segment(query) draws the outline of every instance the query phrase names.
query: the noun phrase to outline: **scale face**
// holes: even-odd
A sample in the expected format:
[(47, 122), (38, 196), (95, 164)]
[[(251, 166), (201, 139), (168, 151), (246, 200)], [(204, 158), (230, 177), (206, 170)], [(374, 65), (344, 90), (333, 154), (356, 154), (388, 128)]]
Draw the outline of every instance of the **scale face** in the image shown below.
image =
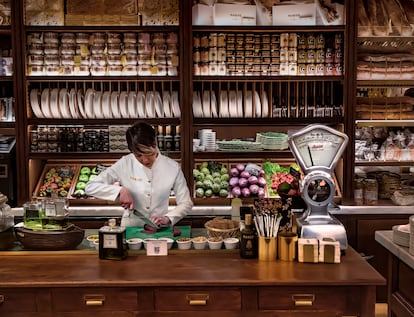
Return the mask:
[(328, 211), (328, 205), (332, 203), (335, 195), (336, 189), (332, 174), (345, 149), (348, 142), (348, 136), (332, 128), (318, 124), (308, 126), (293, 134), (289, 138), (289, 146), (298, 164), (301, 168), (304, 174), (300, 184), (301, 194), (308, 208), (304, 213), (302, 217), (297, 220), (301, 236), (309, 238), (323, 238), (325, 237), (334, 238), (340, 242), (343, 250), (347, 248), (347, 241), (345, 229), (341, 223), (330, 215)]
[(309, 171), (317, 169), (322, 169), (331, 172), (337, 164), (348, 142), (348, 137), (344, 134), (329, 127), (321, 125), (310, 125), (291, 136), (289, 142), (291, 149), (303, 171), (305, 174)]

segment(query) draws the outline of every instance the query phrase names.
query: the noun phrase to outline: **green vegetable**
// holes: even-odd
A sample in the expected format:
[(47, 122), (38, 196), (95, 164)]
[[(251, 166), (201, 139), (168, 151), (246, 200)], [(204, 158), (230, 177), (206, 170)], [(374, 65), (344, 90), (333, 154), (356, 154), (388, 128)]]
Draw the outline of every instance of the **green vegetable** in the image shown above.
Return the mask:
[(78, 181), (84, 182), (88, 182), (89, 180), (89, 175), (85, 174), (81, 174), (78, 179)]
[(196, 191), (196, 197), (200, 198), (204, 197), (204, 189), (202, 188), (197, 188)]
[(80, 173), (81, 174), (89, 174), (91, 173), (91, 169), (88, 167), (85, 166), (81, 168)]
[(219, 196), (222, 197), (227, 197), (228, 195), (228, 191), (225, 189), (221, 189), (219, 193)]
[(207, 189), (204, 193), (204, 194), (206, 197), (210, 197), (213, 196), (213, 191), (211, 189)]
[(76, 189), (85, 189), (86, 185), (86, 183), (84, 182), (78, 182), (76, 185)]
[(92, 180), (98, 176), (99, 175), (91, 174), (89, 177), (89, 181)]
[(95, 166), (91, 171), (92, 174), (98, 175), (99, 173), (99, 171)]

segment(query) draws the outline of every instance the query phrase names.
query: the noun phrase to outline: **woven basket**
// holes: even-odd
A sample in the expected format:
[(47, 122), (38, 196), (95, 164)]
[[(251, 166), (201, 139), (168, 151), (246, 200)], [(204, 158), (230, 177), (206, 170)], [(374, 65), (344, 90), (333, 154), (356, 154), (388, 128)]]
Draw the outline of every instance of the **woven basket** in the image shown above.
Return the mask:
[(82, 241), (84, 237), (84, 230), (72, 224), (67, 230), (49, 231), (35, 231), (21, 227), (15, 227), (15, 235), (18, 241), (23, 245), (25, 249), (36, 250), (50, 250), (50, 251), (75, 249)]
[(234, 237), (239, 237), (240, 227), (239, 221), (237, 221), (221, 218), (215, 218), (205, 223), (205, 228), (207, 229), (208, 237), (219, 237), (223, 239)]

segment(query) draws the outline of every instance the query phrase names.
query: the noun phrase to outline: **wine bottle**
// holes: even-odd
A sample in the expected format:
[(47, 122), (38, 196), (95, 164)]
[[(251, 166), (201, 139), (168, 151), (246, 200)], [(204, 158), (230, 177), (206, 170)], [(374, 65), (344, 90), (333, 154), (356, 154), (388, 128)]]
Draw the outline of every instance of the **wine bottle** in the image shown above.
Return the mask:
[(257, 235), (255, 231), (252, 226), (252, 214), (245, 214), (245, 227), (241, 230), (240, 241), (240, 257), (248, 259), (257, 258), (258, 254), (258, 240)]

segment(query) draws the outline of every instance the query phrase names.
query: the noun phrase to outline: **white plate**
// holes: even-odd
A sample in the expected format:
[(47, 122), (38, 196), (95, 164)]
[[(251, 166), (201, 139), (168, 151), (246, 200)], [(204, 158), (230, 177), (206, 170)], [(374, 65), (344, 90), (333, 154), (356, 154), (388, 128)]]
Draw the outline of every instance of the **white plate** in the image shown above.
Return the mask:
[(71, 118), (71, 115), (69, 109), (69, 94), (67, 89), (66, 88), (62, 88), (59, 92), (59, 103), (60, 111), (62, 118)]
[(267, 95), (265, 91), (262, 91), (261, 95), (262, 113), (262, 117), (267, 118), (269, 115), (269, 106), (268, 99)]
[(161, 96), (159, 92), (157, 91), (155, 91), (154, 94), (154, 98), (155, 108), (157, 116), (157, 117), (161, 118), (164, 117), (163, 105)]
[(202, 105), (202, 107), (203, 117), (207, 118), (211, 118), (211, 104), (210, 91), (206, 90), (205, 90), (203, 94)]
[(128, 94), (128, 106), (127, 106), (130, 119), (131, 118), (135, 118), (137, 117), (136, 104), (136, 99), (137, 97), (136, 92), (132, 91), (131, 90)]
[(128, 108), (128, 93), (127, 91), (123, 91), (120, 93), (119, 102), (119, 107), (120, 113), (122, 118), (127, 118), (129, 117)]
[(162, 97), (163, 104), (163, 108), (165, 116), (166, 117), (168, 118), (172, 117), (171, 106), (171, 96), (169, 92), (168, 91), (164, 91)]
[[(78, 103), (77, 101), (78, 97), (75, 89), (73, 88), (72, 88), (69, 93), (69, 117), (72, 118), (78, 118), (79, 116), (79, 112)], [(84, 102), (81, 99), (82, 103)], [(83, 100), (83, 96), (82, 94), (82, 98)]]
[(84, 105), (85, 111), (85, 118), (90, 119), (94, 118), (93, 106), (94, 98), (95, 91), (92, 89), (90, 88), (86, 90), (85, 97)]
[(145, 108), (145, 94), (143, 91), (139, 91), (137, 94), (136, 102), (137, 104), (137, 113), (139, 118), (144, 118), (146, 117)]
[(203, 117), (202, 116), (202, 104), (201, 100), (200, 93), (199, 91), (193, 91), (193, 106), (192, 104), (193, 110), (193, 116), (197, 118)]
[(222, 118), (226, 118), (229, 116), (228, 97), (227, 91), (223, 90), (220, 94), (220, 117)]
[(40, 94), (38, 89), (32, 89), (30, 93), (30, 103), (32, 110), (34, 114), (37, 118), (44, 118), (40, 105)]
[(50, 92), (50, 96), (49, 103), (50, 111), (51, 113), (53, 118), (61, 118), (61, 116), (59, 108), (59, 88), (53, 88)]
[(237, 116), (237, 96), (236, 92), (237, 91), (231, 90), (229, 92), (229, 113), (231, 118), (236, 118)]
[(102, 106), (102, 91), (95, 91), (94, 97), (93, 100), (93, 108), (94, 118), (98, 118), (100, 119), (104, 117), (103, 115)]
[(216, 91), (212, 91), (211, 94), (211, 109), (212, 117), (216, 117), (217, 119), (218, 115), (217, 104), (217, 100), (215, 92)]
[(172, 106), (174, 117), (179, 118), (181, 115), (180, 105), (179, 104), (178, 91), (173, 91), (172, 94)]
[(236, 94), (237, 96), (237, 117), (242, 118), (243, 116), (243, 92), (240, 90), (238, 90)]
[(85, 97), (82, 89), (78, 89), (76, 93), (75, 89), (71, 89), (70, 93), (70, 97), (69, 100), (73, 99), (72, 98), (71, 96), (75, 96), (77, 98), (73, 98), (75, 99), (75, 105), (76, 103), (80, 114), (81, 114), (82, 118), (87, 118), (87, 115), (85, 109)]
[(110, 91), (105, 91), (102, 96), (102, 109), (103, 117), (108, 119), (112, 117), (111, 114), (111, 107), (110, 103), (111, 93)]
[(111, 94), (111, 111), (114, 118), (120, 118), (121, 116), (119, 110), (119, 97), (118, 92), (114, 91)]
[(49, 88), (45, 88), (42, 92), (41, 97), (41, 108), (43, 115), (44, 118), (51, 118), (52, 116), (50, 110), (49, 102), (50, 96), (50, 90)]
[(252, 91), (246, 91), (246, 93), (244, 97), (245, 104), (244, 111), (244, 117), (247, 118), (252, 118), (253, 116), (253, 96)]
[(262, 115), (262, 108), (260, 99), (259, 95), (257, 91), (254, 91), (253, 94), (253, 106), (255, 113), (255, 117), (260, 118)]
[(154, 95), (153, 91), (147, 91), (145, 99), (145, 107), (148, 119), (149, 118), (154, 118), (155, 116), (154, 96)]

